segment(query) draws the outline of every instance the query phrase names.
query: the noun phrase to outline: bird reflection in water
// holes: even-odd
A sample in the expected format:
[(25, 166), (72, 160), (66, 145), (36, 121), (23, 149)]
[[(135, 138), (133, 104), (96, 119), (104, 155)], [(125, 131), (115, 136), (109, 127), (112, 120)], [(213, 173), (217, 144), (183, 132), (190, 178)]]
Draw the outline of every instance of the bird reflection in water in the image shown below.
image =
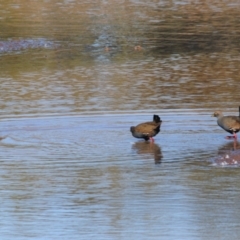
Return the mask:
[(235, 166), (239, 167), (240, 165), (240, 144), (237, 140), (233, 140), (235, 141), (226, 144), (220, 147), (218, 152), (218, 156), (213, 159), (213, 164), (219, 166)]
[(6, 138), (8, 136), (0, 136), (0, 141)]
[(137, 153), (141, 155), (153, 155), (155, 163), (156, 164), (160, 164), (161, 162), (162, 156), (163, 158), (160, 146), (158, 144), (149, 142), (137, 142), (133, 144), (132, 149), (136, 150)]

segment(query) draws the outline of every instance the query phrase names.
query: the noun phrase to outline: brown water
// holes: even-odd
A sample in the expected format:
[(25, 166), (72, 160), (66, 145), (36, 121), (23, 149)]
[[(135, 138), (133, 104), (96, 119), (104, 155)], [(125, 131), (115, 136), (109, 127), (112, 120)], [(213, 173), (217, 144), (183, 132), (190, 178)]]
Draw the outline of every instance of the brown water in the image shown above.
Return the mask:
[[(0, 159), (1, 163), (0, 174), (1, 209), (0, 230), (1, 239), (197, 239), (240, 239), (239, 225), (240, 207), (239, 163), (230, 165), (218, 163), (229, 154), (237, 158), (240, 144), (224, 139), (227, 134), (217, 126), (216, 120), (210, 116), (217, 109), (222, 109), (224, 113), (238, 115), (239, 97), (239, 42), (240, 32), (239, 23), (240, 5), (237, 0), (227, 1), (100, 1), (1, 1), (0, 6), (0, 97), (1, 120), (0, 125)], [(161, 131), (152, 144), (133, 138), (129, 130), (130, 126), (150, 120), (153, 114), (159, 114), (163, 121)]]

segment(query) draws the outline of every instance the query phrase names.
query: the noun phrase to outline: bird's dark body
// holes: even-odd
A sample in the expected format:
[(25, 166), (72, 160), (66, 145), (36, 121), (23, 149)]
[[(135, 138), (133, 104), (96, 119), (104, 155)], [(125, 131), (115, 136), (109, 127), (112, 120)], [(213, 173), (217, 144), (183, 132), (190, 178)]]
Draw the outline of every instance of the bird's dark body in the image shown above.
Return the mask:
[(153, 121), (151, 122), (147, 122), (139, 124), (136, 126), (132, 126), (130, 129), (130, 130), (132, 134), (135, 138), (141, 138), (147, 141), (158, 134), (160, 131), (160, 127), (162, 122), (159, 116), (158, 115), (154, 115), (153, 117)]

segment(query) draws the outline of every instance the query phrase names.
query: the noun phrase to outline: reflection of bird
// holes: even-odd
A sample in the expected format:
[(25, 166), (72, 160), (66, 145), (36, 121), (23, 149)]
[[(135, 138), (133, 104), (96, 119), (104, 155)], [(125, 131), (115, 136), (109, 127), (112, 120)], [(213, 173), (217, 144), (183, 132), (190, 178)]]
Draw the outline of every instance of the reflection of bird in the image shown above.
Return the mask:
[(220, 147), (219, 146), (218, 153), (219, 154), (223, 154), (227, 152), (236, 150), (240, 150), (240, 143), (237, 141), (230, 141), (232, 142), (228, 142)]
[(239, 166), (240, 164), (240, 147), (239, 142), (235, 141), (232, 143), (233, 142), (223, 145), (223, 146), (219, 148), (218, 154), (217, 156), (213, 158), (213, 164), (221, 166)]
[(0, 141), (6, 138), (8, 136), (3, 136), (1, 137), (0, 135)]
[[(217, 121), (218, 125), (226, 131), (234, 135), (226, 137), (227, 139), (233, 138), (237, 139), (237, 137), (236, 133), (240, 131), (240, 117), (238, 116), (224, 116), (221, 111), (217, 111), (212, 115), (215, 117), (217, 117)], [(240, 111), (240, 106), (239, 108), (239, 113)]]
[(162, 155), (161, 149), (158, 144), (152, 143), (151, 144), (148, 142), (135, 142), (137, 143), (133, 144), (132, 148), (137, 150), (137, 153), (140, 154), (145, 155), (149, 154), (153, 154), (154, 156), (155, 163), (161, 163)]
[(130, 129), (130, 132), (131, 130), (133, 136), (137, 138), (142, 138), (146, 140), (144, 141), (148, 141), (150, 139), (151, 142), (155, 142), (154, 141), (153, 137), (157, 135), (160, 131), (160, 128), (162, 121), (158, 115), (153, 115), (153, 120), (152, 122), (148, 122), (142, 123), (136, 126), (137, 127), (132, 126)]

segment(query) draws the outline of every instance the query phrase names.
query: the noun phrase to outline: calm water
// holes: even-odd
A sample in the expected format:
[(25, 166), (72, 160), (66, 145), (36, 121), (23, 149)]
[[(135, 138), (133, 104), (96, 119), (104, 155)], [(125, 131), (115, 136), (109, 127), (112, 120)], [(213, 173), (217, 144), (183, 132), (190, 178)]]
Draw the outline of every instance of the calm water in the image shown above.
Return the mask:
[[(217, 109), (222, 109), (224, 113), (238, 115), (239, 97), (239, 19), (240, 5), (237, 0), (227, 1), (138, 1), (72, 1), (19, 1), (1, 1), (0, 6), (0, 94), (1, 98), (0, 145), (0, 192), (1, 208), (0, 231), (1, 239), (194, 239), (239, 239), (240, 204), (239, 165), (222, 165), (217, 161), (227, 154), (238, 154), (240, 143), (223, 139), (228, 134), (217, 126), (216, 119), (210, 116)], [(133, 138), (129, 130), (130, 126), (152, 119), (152, 114), (159, 114), (163, 121), (161, 131), (152, 144)]]

